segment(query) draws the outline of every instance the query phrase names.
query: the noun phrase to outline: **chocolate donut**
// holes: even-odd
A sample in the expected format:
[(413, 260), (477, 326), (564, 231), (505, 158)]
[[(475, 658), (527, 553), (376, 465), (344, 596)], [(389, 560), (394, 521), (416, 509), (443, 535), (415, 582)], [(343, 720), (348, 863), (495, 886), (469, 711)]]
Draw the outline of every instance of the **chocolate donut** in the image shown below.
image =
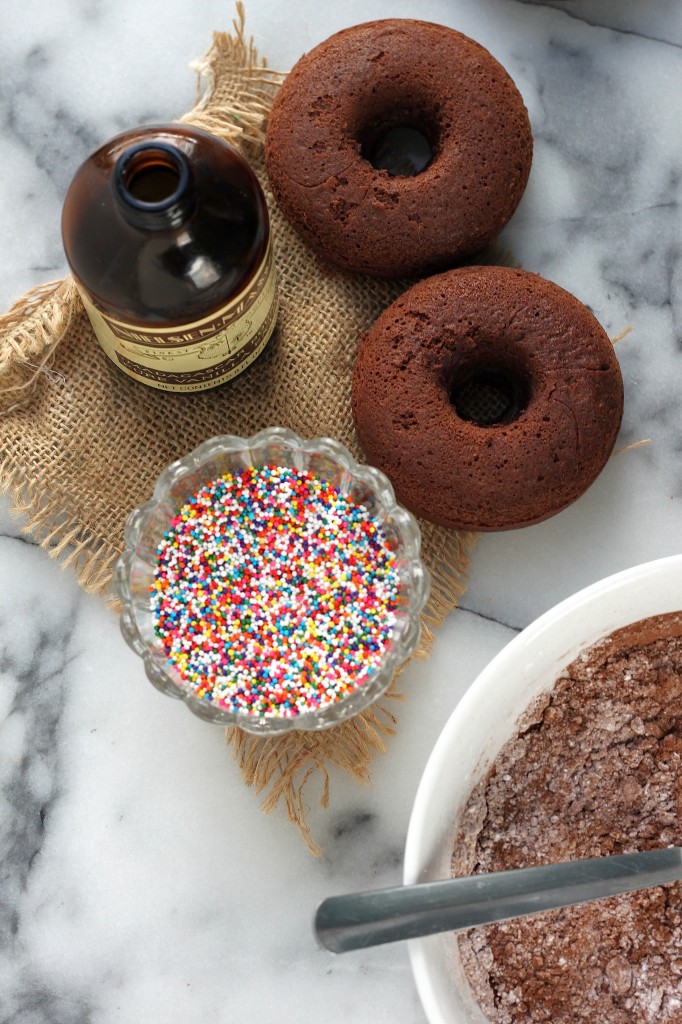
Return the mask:
[(479, 251), (499, 233), (519, 204), (530, 172), (533, 138), (523, 100), (507, 72), (482, 45), (447, 27), (416, 20), (389, 19), (362, 24), (337, 33), (305, 55), (288, 75), (274, 102), (267, 129), (266, 162), (272, 190), (286, 217), (304, 238), (327, 259), (343, 268), (381, 277), (421, 275), (448, 268)]
[(613, 449), (623, 412), (623, 383), (611, 342), (590, 311), (568, 292), (537, 275), (503, 267), (468, 267), (434, 276), (414, 286), (386, 309), (362, 340), (353, 375), (352, 404), (357, 434), (367, 459), (390, 477), (400, 502), (423, 518), (448, 527), (475, 530), (499, 530), (525, 526), (547, 519), (577, 499), (597, 477)]

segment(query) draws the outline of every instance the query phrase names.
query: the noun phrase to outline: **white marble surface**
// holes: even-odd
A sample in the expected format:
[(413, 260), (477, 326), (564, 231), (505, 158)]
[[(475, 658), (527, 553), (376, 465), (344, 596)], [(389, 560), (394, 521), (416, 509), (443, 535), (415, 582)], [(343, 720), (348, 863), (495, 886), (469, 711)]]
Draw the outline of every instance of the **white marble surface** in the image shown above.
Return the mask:
[[(316, 948), (310, 929), (311, 912), (325, 894), (398, 883), (409, 811), (422, 768), (443, 722), (477, 672), (516, 630), (561, 598), (614, 570), (681, 550), (682, 516), (678, 414), (681, 372), (682, 8), (677, 0), (562, 0), (541, 4), (522, 0), (370, 0), (321, 5), (310, 0), (249, 0), (247, 25), (273, 66), (286, 70), (302, 52), (338, 28), (375, 17), (416, 15), (458, 27), (488, 46), (512, 73), (528, 103), (537, 143), (530, 188), (504, 239), (524, 266), (552, 278), (587, 302), (611, 334), (634, 328), (617, 348), (626, 383), (626, 411), (619, 445), (650, 437), (651, 445), (614, 458), (589, 492), (570, 509), (541, 526), (482, 538), (473, 558), (470, 589), (438, 639), (433, 659), (407, 671), (400, 734), (375, 764), (370, 788), (334, 776), (331, 808), (321, 812), (310, 793), (310, 822), (326, 854), (315, 862), (282, 813), (265, 818), (225, 752), (221, 730), (203, 724), (145, 684), (140, 664), (121, 641), (114, 617), (26, 538), (4, 503), (0, 517), (0, 1024), (119, 1024), (140, 1020), (167, 1024), (373, 1021), (414, 1024), (424, 1021), (402, 946), (332, 960)], [(97, 143), (130, 124), (174, 118), (190, 106), (196, 83), (186, 64), (207, 49), (212, 30), (228, 26), (233, 9), (219, 0), (118, 0), (29, 0), (3, 5), (0, 41), (0, 308), (30, 287), (66, 271), (58, 228), (63, 193), (77, 165)]]

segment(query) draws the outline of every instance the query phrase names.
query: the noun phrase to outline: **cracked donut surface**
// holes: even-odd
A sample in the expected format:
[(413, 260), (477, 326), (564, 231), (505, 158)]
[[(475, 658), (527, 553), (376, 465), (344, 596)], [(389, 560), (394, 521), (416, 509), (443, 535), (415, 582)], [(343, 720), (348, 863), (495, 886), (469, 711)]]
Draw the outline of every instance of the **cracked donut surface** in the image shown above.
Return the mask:
[[(355, 26), (337, 33), (304, 56), (289, 73), (274, 102), (267, 127), (266, 164), (273, 194), (289, 221), (318, 252), (342, 268), (382, 277), (417, 276), (448, 268), (477, 252), (495, 237), (513, 214), (526, 186), (532, 158), (532, 137), (527, 112), (518, 89), (503, 67), (481, 45), (448, 27), (410, 19), (388, 19)], [(418, 130), (430, 148), (432, 158), (420, 172), (407, 177), (371, 163), (378, 143), (394, 129)]]
[(352, 402), (355, 427), (367, 461), (385, 472), (393, 483), (398, 500), (414, 513), (442, 526), (480, 531), (510, 529), (543, 521), (575, 501), (599, 475), (613, 450), (623, 414), (623, 382), (612, 343), (592, 313), (573, 295), (536, 274), (503, 267), (467, 267), (436, 275), (413, 286), (386, 309), (362, 340), (353, 373)]

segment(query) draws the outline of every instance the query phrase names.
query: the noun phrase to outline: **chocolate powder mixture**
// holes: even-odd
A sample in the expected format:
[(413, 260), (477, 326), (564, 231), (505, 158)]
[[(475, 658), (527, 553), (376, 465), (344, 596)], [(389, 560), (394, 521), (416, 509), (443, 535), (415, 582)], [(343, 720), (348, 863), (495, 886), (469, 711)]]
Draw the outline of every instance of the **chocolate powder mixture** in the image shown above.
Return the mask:
[[(619, 631), (581, 655), (525, 718), (517, 736), (504, 747), (490, 773), (474, 791), (465, 811), (452, 862), (454, 876), (682, 844), (682, 613), (651, 618)], [(682, 885), (677, 883), (470, 931), (458, 940), (464, 968), (476, 997), (493, 1024), (546, 1021), (556, 1024), (680, 1024), (682, 1020)]]

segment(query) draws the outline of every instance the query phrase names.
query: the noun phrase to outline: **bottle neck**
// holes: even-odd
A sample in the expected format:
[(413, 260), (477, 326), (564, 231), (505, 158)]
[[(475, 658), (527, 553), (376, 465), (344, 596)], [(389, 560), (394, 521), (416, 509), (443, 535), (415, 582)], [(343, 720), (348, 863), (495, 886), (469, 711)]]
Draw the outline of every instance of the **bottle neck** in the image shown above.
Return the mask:
[(178, 148), (164, 142), (149, 141), (132, 147), (120, 155), (114, 168), (113, 190), (118, 208), (127, 221), (137, 227), (148, 230), (175, 229), (182, 225), (192, 211), (196, 200), (196, 195), (192, 171), (186, 155)]

